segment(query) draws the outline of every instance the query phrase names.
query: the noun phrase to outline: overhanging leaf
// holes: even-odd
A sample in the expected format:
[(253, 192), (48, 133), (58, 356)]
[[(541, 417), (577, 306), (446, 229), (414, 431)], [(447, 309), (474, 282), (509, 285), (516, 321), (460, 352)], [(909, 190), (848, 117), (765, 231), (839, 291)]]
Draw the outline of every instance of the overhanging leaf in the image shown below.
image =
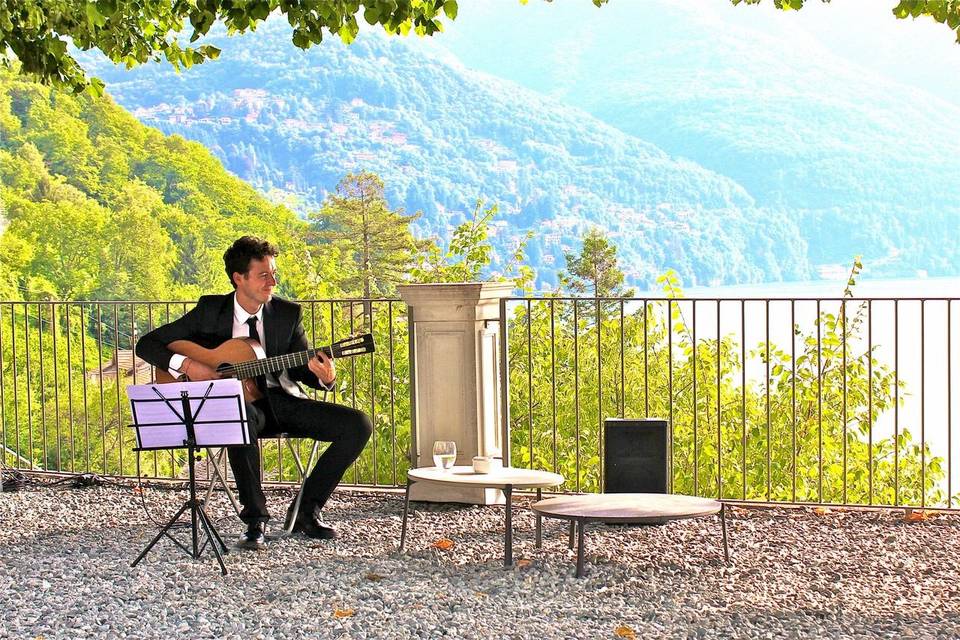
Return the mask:
[(443, 5), (443, 10), (445, 14), (449, 19), (454, 20), (456, 19), (458, 12), (458, 5), (456, 0), (446, 0)]

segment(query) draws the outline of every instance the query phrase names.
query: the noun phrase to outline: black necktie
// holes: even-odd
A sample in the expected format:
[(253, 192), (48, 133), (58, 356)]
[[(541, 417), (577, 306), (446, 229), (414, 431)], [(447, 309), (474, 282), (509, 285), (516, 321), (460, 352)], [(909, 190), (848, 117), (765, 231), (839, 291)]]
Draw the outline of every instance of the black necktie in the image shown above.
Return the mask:
[[(256, 316), (250, 316), (246, 322), (249, 328), (249, 336), (258, 342), (265, 351), (265, 347), (260, 339), (257, 327), (257, 320)], [(255, 376), (255, 381), (258, 388), (261, 392), (265, 394), (267, 388), (265, 376)]]
[(256, 316), (251, 316), (245, 321), (249, 328), (249, 336), (255, 340), (262, 343), (260, 340), (259, 334), (257, 328), (257, 320)]

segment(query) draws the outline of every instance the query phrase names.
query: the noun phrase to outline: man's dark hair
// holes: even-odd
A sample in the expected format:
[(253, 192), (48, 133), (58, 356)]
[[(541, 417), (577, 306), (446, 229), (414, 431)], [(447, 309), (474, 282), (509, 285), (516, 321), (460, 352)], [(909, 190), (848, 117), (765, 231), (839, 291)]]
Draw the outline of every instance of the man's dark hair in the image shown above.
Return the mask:
[(247, 273), (251, 260), (261, 260), (268, 256), (279, 256), (279, 250), (270, 242), (254, 236), (243, 236), (235, 241), (231, 247), (227, 249), (223, 256), (225, 269), (231, 284), (236, 288), (232, 277), (233, 273)]

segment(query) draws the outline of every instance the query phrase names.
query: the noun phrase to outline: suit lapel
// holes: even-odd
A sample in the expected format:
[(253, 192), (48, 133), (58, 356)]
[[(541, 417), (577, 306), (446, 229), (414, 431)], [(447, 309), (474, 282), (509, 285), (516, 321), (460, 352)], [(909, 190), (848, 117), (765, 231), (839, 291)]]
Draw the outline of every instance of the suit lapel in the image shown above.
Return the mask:
[(224, 296), (224, 300), (217, 319), (217, 334), (226, 339), (232, 338), (233, 332), (234, 310), (234, 301), (235, 293)]
[(268, 301), (263, 308), (263, 325), (264, 335), (263, 337), (265, 344), (263, 345), (267, 356), (277, 355), (278, 347), (276, 343), (278, 332), (275, 325), (278, 321), (272, 301)]

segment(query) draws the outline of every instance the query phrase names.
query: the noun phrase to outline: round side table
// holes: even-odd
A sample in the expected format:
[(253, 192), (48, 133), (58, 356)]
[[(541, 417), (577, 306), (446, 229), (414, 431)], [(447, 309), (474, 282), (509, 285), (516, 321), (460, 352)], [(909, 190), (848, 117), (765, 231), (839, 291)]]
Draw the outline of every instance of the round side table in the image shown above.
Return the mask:
[[(418, 482), (457, 486), (491, 488), (502, 490), (506, 499), (504, 547), (504, 566), (510, 567), (513, 563), (512, 552), (512, 489), (536, 489), (538, 502), (542, 497), (542, 489), (559, 485), (564, 482), (563, 476), (551, 472), (507, 467), (484, 473), (476, 473), (471, 466), (456, 466), (446, 470), (435, 467), (424, 467), (409, 470), (404, 505), (401, 536), (399, 550), (403, 551), (405, 543), (410, 497), (410, 487)], [(541, 547), (541, 518), (538, 512), (536, 528), (536, 546)]]
[(702, 517), (720, 513), (723, 546), (725, 561), (729, 562), (729, 555), (725, 517), (725, 505), (717, 500), (684, 495), (645, 493), (622, 493), (618, 494), (590, 494), (561, 496), (536, 502), (532, 508), (538, 515), (570, 521), (570, 548), (573, 548), (574, 525), (576, 525), (578, 539), (576, 577), (583, 577), (584, 541), (584, 530), (587, 523), (594, 522), (617, 523), (660, 524), (673, 520)]

